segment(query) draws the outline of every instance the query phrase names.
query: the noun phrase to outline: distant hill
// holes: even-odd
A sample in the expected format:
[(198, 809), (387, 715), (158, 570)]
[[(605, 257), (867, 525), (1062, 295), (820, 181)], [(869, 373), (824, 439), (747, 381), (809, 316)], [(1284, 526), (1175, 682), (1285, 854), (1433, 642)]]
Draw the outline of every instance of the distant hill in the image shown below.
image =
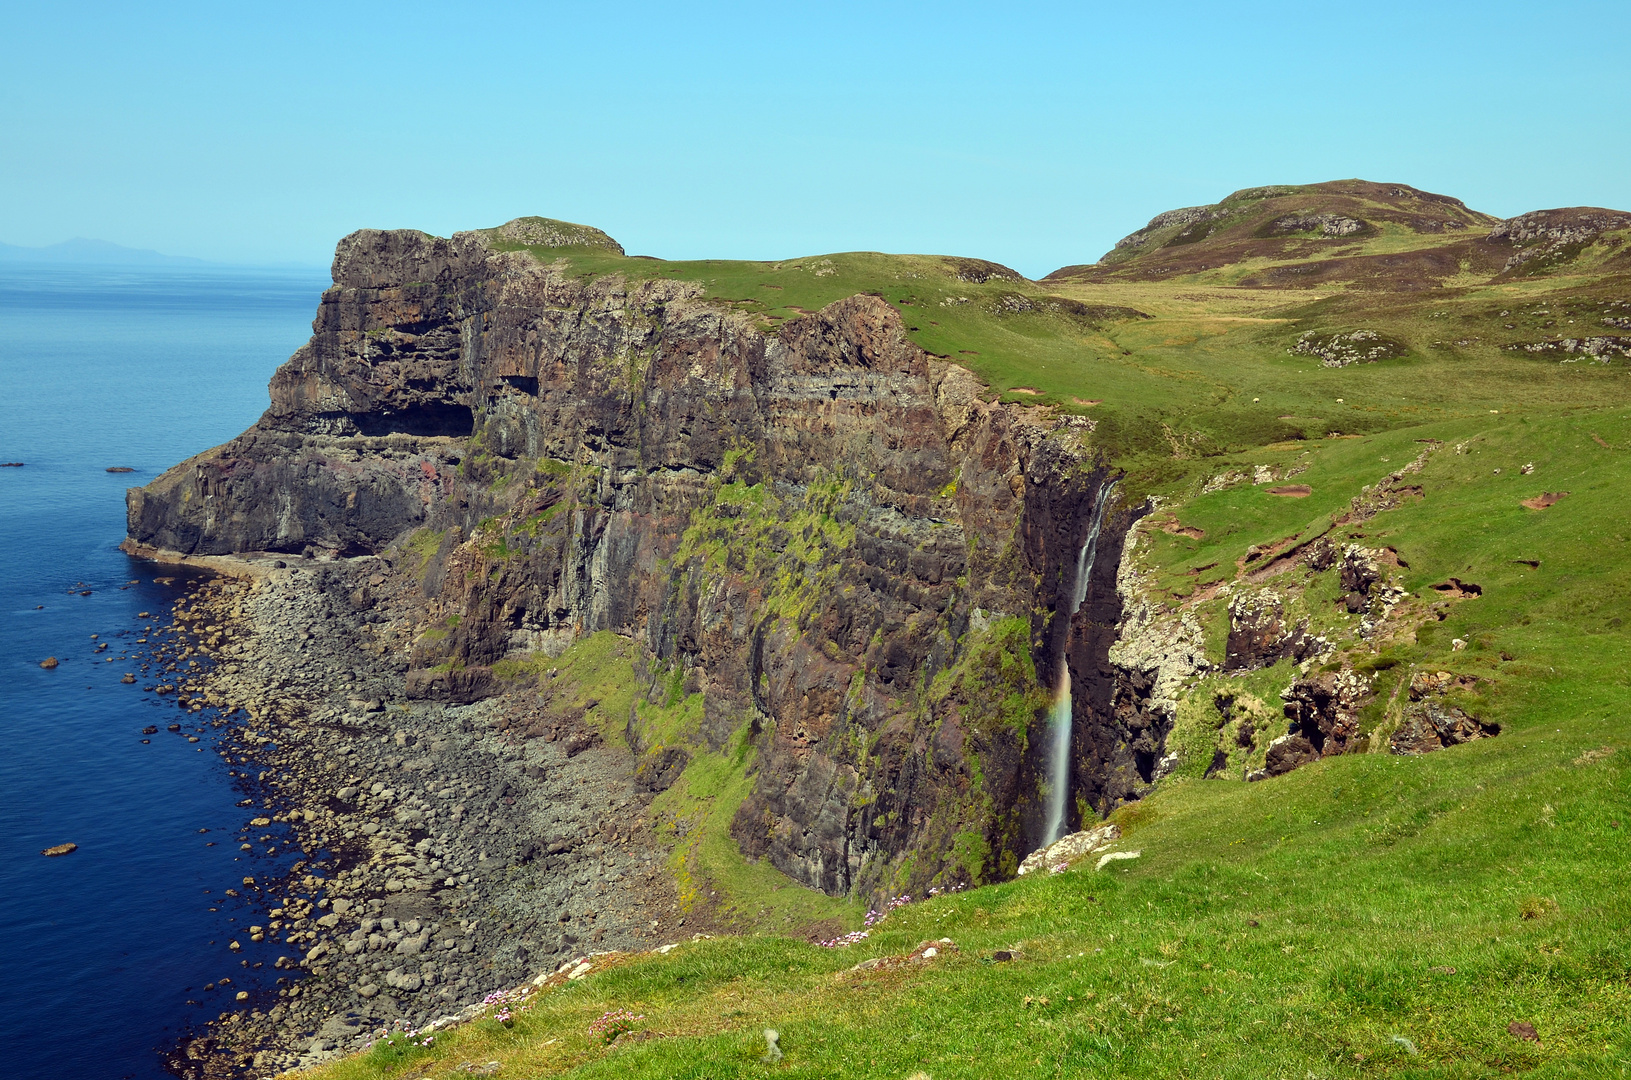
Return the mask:
[(97, 239), (75, 238), (61, 243), (40, 247), (27, 247), (0, 243), (0, 262), (148, 266), (203, 267), (209, 265), (205, 260), (189, 257), (168, 255), (148, 249), (136, 249)]
[(1591, 263), (1622, 254), (1616, 233), (1631, 226), (1631, 214), (1595, 208), (1571, 208), (1536, 212), (1506, 221), (1470, 209), (1460, 200), (1402, 185), (1342, 179), (1313, 185), (1257, 187), (1234, 192), (1219, 203), (1166, 211), (1120, 241), (1096, 263), (1064, 266), (1044, 281), (1177, 280), (1274, 288), (1346, 283), (1398, 292), (1434, 288), (1465, 275), (1471, 281), (1551, 272), (1585, 254)]

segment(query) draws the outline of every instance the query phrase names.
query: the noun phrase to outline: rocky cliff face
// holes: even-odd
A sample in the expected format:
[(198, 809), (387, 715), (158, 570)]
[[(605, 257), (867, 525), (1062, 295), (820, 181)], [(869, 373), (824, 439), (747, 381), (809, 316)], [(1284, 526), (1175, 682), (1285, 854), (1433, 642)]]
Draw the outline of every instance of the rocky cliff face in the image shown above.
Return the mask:
[[(1074, 619), (1054, 619), (1097, 504), (1115, 495), (1085, 443), (1088, 425), (1062, 423), (1047, 410), (987, 402), (973, 374), (914, 347), (889, 303), (858, 295), (768, 332), (687, 282), (575, 276), (565, 263), (494, 250), (490, 233), (439, 237), (364, 230), (341, 241), (310, 340), (271, 380), (272, 408), (242, 437), (183, 463), (129, 496), (129, 534), (136, 543), (188, 553), (278, 552), (326, 557), (394, 550), (421, 560), (428, 626), (413, 648), (410, 695), (456, 701), (524, 689), (544, 658), (601, 629), (638, 641), (648, 708), (631, 712), (627, 734), (651, 787), (668, 786), (694, 755), (739, 750), (753, 778), (730, 829), (743, 851), (831, 894), (911, 890), (1004, 877), (1030, 847), (1037, 778), (1028, 733), (1040, 727), (1059, 662), (1069, 662), (1078, 690), (1077, 790), (1099, 811), (1136, 796), (1153, 777), (1163, 733), (1109, 654), (1122, 614), (1115, 584), (1131, 509), (1106, 514), (1087, 598)], [(684, 700), (698, 720), (674, 727), (672, 703)]]

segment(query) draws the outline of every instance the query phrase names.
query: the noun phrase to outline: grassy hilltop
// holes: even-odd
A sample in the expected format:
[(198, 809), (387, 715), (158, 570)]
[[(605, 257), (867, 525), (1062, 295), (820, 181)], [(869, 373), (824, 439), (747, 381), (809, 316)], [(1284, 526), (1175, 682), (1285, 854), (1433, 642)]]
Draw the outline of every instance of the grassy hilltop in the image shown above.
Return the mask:
[[(1627, 1076), (1631, 1062), (1631, 598), (1631, 215), (1577, 208), (1500, 223), (1453, 200), (1397, 185), (1345, 182), (1241, 191), (1218, 204), (1161, 215), (1096, 264), (1067, 267), (1039, 282), (980, 259), (851, 253), (769, 262), (675, 262), (625, 257), (612, 245), (549, 247), (496, 239), (582, 273), (700, 280), (714, 299), (755, 314), (766, 327), (861, 291), (896, 303), (919, 346), (973, 369), (996, 395), (1090, 416), (1099, 450), (1128, 472), (1128, 495), (1158, 497), (1133, 549), (1146, 597), (1201, 627), (1210, 660), (1223, 664), (1229, 595), (1272, 579), (1345, 665), (1376, 679), (1361, 733), (1375, 752), (1330, 757), (1257, 784), (1235, 779), (1261, 762), (1231, 737), (1242, 715), (1282, 733), (1279, 692), (1296, 674), (1290, 660), (1238, 677), (1214, 671), (1187, 688), (1169, 745), (1178, 763), (1152, 796), (1113, 814), (1131, 858), (914, 902), (891, 911), (862, 942), (834, 950), (775, 933), (820, 918), (861, 921), (851, 907), (774, 882), (735, 856), (723, 831), (731, 787), (677, 786), (666, 810), (702, 821), (681, 864), (724, 892), (745, 933), (603, 962), (580, 980), (553, 979), (514, 1008), (513, 1027), (490, 1017), (438, 1036), (431, 1048), (387, 1045), (316, 1071), (321, 1078), (456, 1076), (498, 1061), (500, 1076), (980, 1078), (994, 1076), (1358, 1077)], [(1278, 564), (1278, 556), (1317, 537), (1390, 549), (1404, 594), (1384, 632), (1364, 637), (1343, 607), (1336, 571)], [(1448, 673), (1454, 701), (1501, 733), (1416, 758), (1385, 753), (1414, 676)], [(615, 692), (616, 646), (592, 639), (559, 661), (571, 676)], [(610, 1046), (590, 1023), (618, 1008), (641, 1017)], [(766, 1062), (765, 1027), (779, 1031), (782, 1060)]]

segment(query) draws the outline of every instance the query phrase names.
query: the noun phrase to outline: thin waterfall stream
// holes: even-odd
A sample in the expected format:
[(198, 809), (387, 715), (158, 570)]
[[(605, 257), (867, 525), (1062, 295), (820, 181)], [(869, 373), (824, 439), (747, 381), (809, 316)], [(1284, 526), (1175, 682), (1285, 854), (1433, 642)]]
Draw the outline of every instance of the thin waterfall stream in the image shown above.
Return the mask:
[[(1042, 846), (1051, 844), (1063, 835), (1069, 793), (1070, 753), (1073, 731), (1073, 709), (1070, 672), (1066, 656), (1069, 634), (1068, 627), (1060, 637), (1059, 675), (1050, 715), (1050, 748), (1047, 784), (1048, 813)], [(1067, 618), (1073, 618), (1085, 600), (1096, 555), (1096, 547), (1108, 501), (1117, 481), (1110, 481), (1101, 486), (1096, 498), (1087, 535), (1078, 555)]]

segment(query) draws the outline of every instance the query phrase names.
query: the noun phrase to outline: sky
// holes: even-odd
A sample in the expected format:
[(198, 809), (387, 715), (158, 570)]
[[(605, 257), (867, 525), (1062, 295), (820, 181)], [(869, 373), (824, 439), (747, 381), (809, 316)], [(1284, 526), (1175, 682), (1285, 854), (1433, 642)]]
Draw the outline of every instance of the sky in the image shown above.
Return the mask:
[(1631, 82), (1620, 48), (1631, 30), (1631, 4), (1574, 2), (1120, 3), (524, 4), (42, 4), (0, 0), (0, 242), (37, 246), (81, 236), (234, 264), (327, 264), (338, 238), (359, 227), (412, 227), (443, 235), (533, 213), (602, 227), (633, 253), (670, 258), (777, 258), (844, 250), (943, 253), (992, 258), (1032, 276), (1095, 258), (1163, 209), (1213, 202), (1242, 187), (1358, 177), (1440, 191), (1496, 216), (1571, 204), (1631, 208)]

